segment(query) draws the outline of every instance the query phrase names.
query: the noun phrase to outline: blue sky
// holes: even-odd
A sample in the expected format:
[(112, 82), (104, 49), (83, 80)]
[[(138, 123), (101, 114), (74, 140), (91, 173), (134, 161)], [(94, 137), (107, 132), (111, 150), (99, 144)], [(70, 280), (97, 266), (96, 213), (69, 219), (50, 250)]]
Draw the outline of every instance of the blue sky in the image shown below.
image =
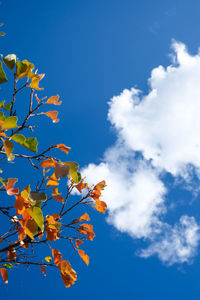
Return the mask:
[[(21, 59), (27, 59), (35, 63), (40, 73), (47, 73), (40, 85), (46, 89), (42, 94), (50, 96), (59, 93), (63, 101), (59, 114), (60, 122), (53, 125), (49, 119), (43, 121), (38, 136), (40, 149), (53, 141), (66, 144), (72, 147), (69, 159), (78, 161), (89, 181), (106, 178), (108, 184), (104, 197), (108, 204), (109, 210), (106, 218), (100, 214), (91, 212), (96, 238), (92, 243), (88, 243), (85, 249), (91, 259), (88, 268), (67, 244), (64, 255), (72, 264), (78, 273), (78, 281), (72, 288), (66, 289), (56, 272), (50, 271), (45, 279), (37, 268), (29, 271), (20, 269), (10, 272), (8, 287), (1, 282), (0, 289), (1, 295), (7, 299), (26, 297), (30, 299), (47, 297), (50, 299), (70, 297), (88, 299), (156, 299), (199, 299), (200, 288), (199, 239), (200, 214), (199, 195), (199, 173), (200, 161), (198, 156), (200, 141), (199, 107), (198, 100), (200, 93), (200, 59), (198, 55), (200, 44), (199, 30), (200, 26), (199, 12), (200, 8), (199, 1), (155, 1), (113, 0), (33, 1), (9, 1), (3, 0), (0, 4), (0, 21), (5, 23), (3, 28), (7, 35), (0, 40), (2, 54), (15, 53)], [(26, 165), (19, 164), (20, 179), (37, 175), (27, 174)]]

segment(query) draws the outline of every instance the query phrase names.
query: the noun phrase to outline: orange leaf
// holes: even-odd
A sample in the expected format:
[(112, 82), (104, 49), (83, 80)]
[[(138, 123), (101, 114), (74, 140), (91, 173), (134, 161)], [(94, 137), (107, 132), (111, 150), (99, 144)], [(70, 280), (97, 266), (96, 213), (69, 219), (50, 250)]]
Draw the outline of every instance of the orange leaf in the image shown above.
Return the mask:
[(17, 214), (19, 214), (19, 215), (23, 213), (25, 209), (24, 202), (24, 198), (20, 195), (15, 195), (16, 199), (15, 205), (14, 206), (16, 210)]
[(17, 256), (16, 255), (16, 250), (14, 249), (10, 250), (8, 252), (8, 261), (15, 261)]
[(46, 275), (46, 271), (45, 267), (41, 266), (40, 267), (40, 268), (42, 272), (44, 275), (45, 277)]
[(98, 183), (98, 184), (94, 186), (94, 190), (103, 190), (106, 185), (106, 184), (105, 180), (102, 181)]
[(62, 255), (60, 251), (56, 249), (52, 249), (52, 255), (54, 259), (54, 263), (57, 265), (62, 259)]
[(59, 105), (63, 102), (62, 101), (58, 101), (59, 99), (59, 95), (55, 95), (57, 96), (52, 96), (48, 99), (46, 103), (50, 104)]
[(76, 242), (75, 240), (76, 247), (79, 248), (79, 245), (83, 244), (83, 241), (79, 240), (77, 240)]
[(88, 214), (86, 213), (84, 213), (79, 219), (80, 223), (82, 221), (90, 221), (90, 218)]
[(47, 159), (40, 163), (40, 166), (44, 168), (51, 167), (55, 167), (55, 165), (56, 161), (52, 158), (48, 159)]
[(95, 202), (96, 202), (96, 205), (94, 207), (96, 210), (104, 214), (105, 214), (106, 208), (107, 208), (107, 204), (103, 201), (97, 199)]
[(6, 190), (7, 190), (14, 187), (15, 183), (19, 180), (16, 178), (8, 178), (7, 187), (6, 185)]
[(55, 123), (59, 122), (59, 119), (57, 118), (58, 112), (56, 111), (49, 111), (45, 113), (43, 114), (45, 114), (52, 119), (53, 123)]
[(84, 250), (78, 249), (77, 250), (80, 256), (87, 265), (89, 264), (89, 256), (86, 254), (85, 254)]
[(93, 225), (89, 224), (84, 224), (86, 223), (82, 224), (79, 230), (79, 234), (85, 234), (87, 235), (87, 239), (92, 240), (93, 240), (94, 236), (95, 238), (95, 233), (93, 231)]
[(83, 192), (81, 191), (85, 188), (88, 188), (88, 184), (83, 182), (83, 180), (81, 180), (76, 186), (75, 184), (76, 189), (81, 193)]
[(62, 194), (58, 192), (58, 188), (54, 187), (52, 191), (52, 196), (55, 196), (60, 195)]
[(5, 268), (1, 268), (1, 274), (3, 279), (6, 284), (8, 283), (8, 272)]
[(60, 150), (65, 152), (67, 155), (68, 153), (71, 148), (63, 144), (57, 144), (55, 147), (55, 148), (60, 149)]
[(64, 203), (63, 197), (59, 195), (56, 196), (52, 198), (55, 200), (63, 203)]

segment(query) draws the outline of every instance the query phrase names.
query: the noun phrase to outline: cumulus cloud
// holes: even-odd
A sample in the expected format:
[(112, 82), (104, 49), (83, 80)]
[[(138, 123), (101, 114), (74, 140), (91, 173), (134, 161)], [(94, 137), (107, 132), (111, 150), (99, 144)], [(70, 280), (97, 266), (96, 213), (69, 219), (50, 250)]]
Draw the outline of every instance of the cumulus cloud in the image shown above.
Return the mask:
[(192, 258), (196, 255), (198, 245), (200, 238), (199, 227), (194, 218), (185, 215), (180, 218), (179, 222), (173, 227), (167, 224), (165, 225), (164, 236), (163, 236), (155, 241), (146, 249), (141, 251), (140, 256), (146, 258), (153, 255), (157, 255), (162, 261), (170, 265), (177, 263), (183, 263), (185, 262), (190, 263)]
[(193, 257), (199, 242), (199, 226), (193, 217), (183, 216), (177, 224), (173, 226), (163, 221), (165, 216), (168, 211), (166, 201), (169, 192), (163, 179), (163, 174), (171, 174), (175, 180), (180, 177), (191, 185), (192, 180), (191, 169), (196, 171), (196, 176), (199, 177), (200, 157), (200, 59), (200, 54), (193, 56), (188, 53), (184, 44), (175, 42), (172, 46), (174, 52), (172, 62), (167, 68), (160, 66), (152, 70), (149, 80), (149, 93), (145, 96), (140, 90), (133, 88), (129, 90), (125, 89), (121, 94), (112, 98), (109, 103), (108, 119), (116, 130), (117, 140), (115, 145), (106, 150), (102, 162), (98, 165), (91, 164), (81, 170), (91, 184), (99, 180), (105, 179), (108, 185), (104, 193), (104, 199), (108, 205), (108, 222), (114, 225), (119, 230), (127, 233), (134, 238), (144, 238), (149, 240), (150, 246), (141, 252), (142, 257), (146, 257), (156, 254), (161, 260), (170, 264), (177, 262), (188, 262)]

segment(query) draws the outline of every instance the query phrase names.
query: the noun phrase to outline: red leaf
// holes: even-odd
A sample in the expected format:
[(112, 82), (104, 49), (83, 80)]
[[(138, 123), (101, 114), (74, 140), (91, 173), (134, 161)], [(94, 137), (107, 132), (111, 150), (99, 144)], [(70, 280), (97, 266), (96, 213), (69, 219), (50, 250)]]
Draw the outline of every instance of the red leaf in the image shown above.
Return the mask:
[(5, 268), (1, 268), (1, 274), (3, 279), (6, 284), (8, 283), (8, 272)]

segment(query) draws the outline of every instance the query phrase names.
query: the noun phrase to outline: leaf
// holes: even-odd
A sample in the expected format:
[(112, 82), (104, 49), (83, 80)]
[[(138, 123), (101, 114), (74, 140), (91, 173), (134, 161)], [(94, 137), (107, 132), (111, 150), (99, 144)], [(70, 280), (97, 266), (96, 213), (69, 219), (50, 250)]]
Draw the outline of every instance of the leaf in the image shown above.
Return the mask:
[[(27, 235), (32, 239), (34, 239), (34, 235), (38, 232), (38, 226), (34, 219), (28, 219), (26, 220), (25, 221), (23, 227), (24, 230)], [(24, 221), (23, 219), (22, 221)]]
[(16, 255), (16, 250), (14, 249), (10, 250), (8, 252), (8, 261), (16, 261), (17, 253)]
[(20, 215), (21, 214), (22, 214), (25, 209), (24, 202), (24, 198), (20, 195), (16, 195), (15, 198), (16, 196), (16, 201), (14, 206), (16, 210), (16, 213)]
[(79, 219), (80, 223), (82, 221), (90, 221), (90, 218), (88, 214), (86, 213), (84, 213)]
[[(23, 60), (20, 66), (21, 70), (19, 71), (21, 71), (19, 75), (18, 75), (18, 79), (19, 79), (23, 78), (27, 76), (28, 78), (29, 79), (35, 76), (34, 72), (33, 74), (32, 71), (34, 68), (34, 64), (33, 64), (26, 60)], [(25, 68), (24, 64), (25, 66), (26, 64), (26, 70)], [(17, 69), (17, 74), (18, 74), (18, 70)], [(17, 67), (18, 69), (18, 65), (17, 63)]]
[(49, 263), (52, 261), (52, 257), (51, 256), (47, 256), (46, 258), (45, 256), (45, 260)]
[(5, 266), (4, 267), (8, 269), (13, 268), (13, 265), (11, 263), (7, 263), (3, 265)]
[(17, 77), (22, 78), (26, 76), (25, 73), (26, 75), (26, 71), (28, 67), (27, 65), (19, 60), (17, 60), (16, 65), (16, 73)]
[(60, 149), (60, 150), (65, 152), (67, 155), (68, 153), (71, 148), (66, 146), (67, 145), (61, 144), (57, 144), (55, 147), (55, 148)]
[(8, 283), (8, 272), (5, 268), (1, 268), (1, 274), (3, 279), (6, 284)]
[(75, 243), (77, 248), (79, 248), (79, 245), (83, 244), (83, 241), (80, 240), (76, 240)]
[(11, 102), (6, 104), (5, 105), (5, 101), (4, 99), (1, 103), (0, 101), (0, 108), (2, 108), (6, 110), (6, 111), (10, 111), (11, 107)]
[(94, 207), (96, 210), (104, 214), (105, 214), (105, 212), (107, 208), (107, 204), (105, 202), (98, 199), (95, 200), (96, 204)]
[(46, 74), (35, 74), (35, 75), (32, 79), (31, 84), (29, 86), (30, 88), (38, 90), (44, 90), (44, 88), (39, 88), (39, 84), (40, 80), (42, 80), (45, 75)]
[(56, 161), (52, 158), (48, 159), (47, 159), (40, 163), (40, 166), (44, 168), (55, 167)]
[(63, 203), (64, 203), (64, 200), (62, 196), (58, 195), (52, 198), (55, 200)]
[(31, 199), (32, 200), (36, 202), (36, 203), (41, 201), (43, 202), (47, 200), (47, 196), (46, 193), (42, 192), (44, 193), (32, 192), (30, 192), (29, 196)]
[(84, 250), (78, 249), (77, 250), (78, 252), (83, 261), (88, 265), (89, 263), (89, 256), (86, 254), (85, 254)]
[(66, 162), (63, 164), (66, 164), (69, 168), (69, 172), (74, 182), (76, 183), (80, 182), (81, 178), (81, 174), (78, 171), (79, 167), (78, 163), (74, 162)]
[(2, 59), (5, 64), (9, 69), (13, 70), (15, 66), (16, 62), (16, 55), (14, 54), (9, 54), (5, 57), (4, 58), (1, 54), (2, 58)]
[(6, 118), (5, 120), (1, 126), (2, 130), (4, 130), (13, 129), (18, 127), (16, 123), (17, 123), (18, 118), (15, 116), (9, 116), (11, 117), (6, 117)]
[(49, 111), (45, 113), (43, 113), (52, 119), (53, 123), (55, 123), (59, 122), (59, 119), (57, 118), (58, 112), (56, 111)]
[(2, 62), (0, 62), (0, 84), (7, 82), (8, 80), (2, 66)]
[(56, 161), (55, 166), (55, 174), (57, 178), (62, 177), (62, 178), (66, 177), (69, 172), (69, 167), (66, 165), (61, 163), (57, 163)]
[(42, 211), (40, 207), (33, 206), (35, 207), (28, 208), (27, 210), (30, 215), (34, 220), (37, 224), (39, 228), (43, 231), (44, 229), (44, 220)]
[(40, 267), (40, 268), (44, 276), (46, 276), (46, 271), (45, 267), (41, 266)]
[(37, 139), (32, 137), (26, 138), (21, 134), (18, 134), (11, 136), (11, 139), (18, 143), (19, 144), (32, 151), (36, 153), (37, 153), (37, 147), (38, 143)]
[(104, 188), (105, 186), (106, 188), (106, 184), (105, 180), (102, 181), (98, 183), (98, 184), (94, 186), (94, 190), (103, 190)]
[(62, 194), (58, 192), (58, 188), (54, 187), (56, 188), (53, 188), (52, 192), (52, 196), (55, 196), (60, 195)]
[(55, 95), (57, 96), (52, 96), (49, 98), (47, 98), (49, 99), (45, 102), (49, 104), (59, 105), (63, 102), (62, 101), (58, 101), (59, 99), (59, 95)]
[(0, 32), (0, 36), (5, 36), (5, 32)]
[(15, 157), (11, 154), (14, 148), (13, 143), (9, 140), (5, 140), (5, 141), (2, 139), (4, 147), (8, 160), (9, 161), (13, 160), (14, 158)]

